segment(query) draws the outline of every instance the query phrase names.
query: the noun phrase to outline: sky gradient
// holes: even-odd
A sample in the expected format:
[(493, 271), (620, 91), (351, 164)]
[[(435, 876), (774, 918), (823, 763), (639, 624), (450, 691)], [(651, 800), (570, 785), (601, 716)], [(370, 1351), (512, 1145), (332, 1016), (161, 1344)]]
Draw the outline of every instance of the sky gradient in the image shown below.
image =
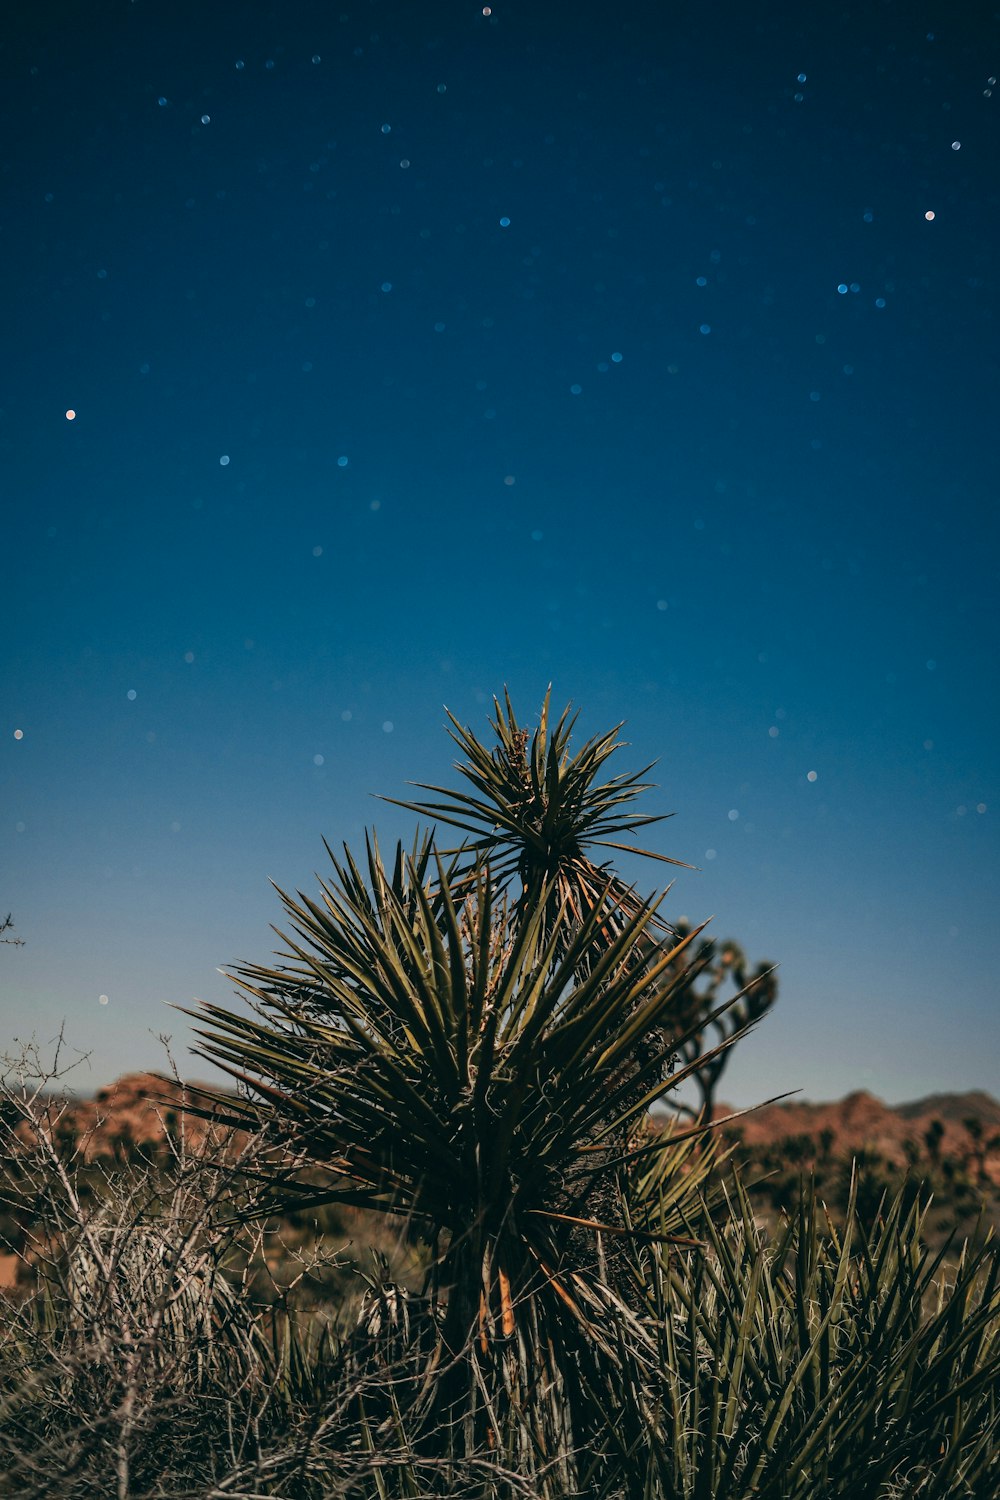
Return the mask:
[[(0, 897), (25, 945), (0, 949), (3, 1036), (56, 1035), (89, 1055), (78, 1088), (163, 1061), (157, 1035), (169, 1032), (183, 1073), (206, 1076), (176, 1005), (233, 994), (217, 967), (270, 954), (280, 887), (309, 889), (328, 840), (411, 837), (413, 818), (370, 797), (453, 776), (442, 705), (479, 730), (504, 683), (528, 720), (546, 691), (580, 707), (583, 734), (627, 720), (620, 770), (657, 760), (654, 847), (689, 862), (664, 906), (781, 965), (779, 1007), (734, 1056), (721, 1092), (739, 1105), (791, 1088), (818, 1099), (865, 1087), (893, 1102), (941, 1089), (1000, 1089), (997, 959), (997, 189), (1000, 27), (973, 7), (638, 4), (308, 4), (40, 4), (9, 20), (4, 66), (0, 249), (7, 301), (0, 443), (5, 545)], [(658, 870), (623, 866), (648, 888)]]

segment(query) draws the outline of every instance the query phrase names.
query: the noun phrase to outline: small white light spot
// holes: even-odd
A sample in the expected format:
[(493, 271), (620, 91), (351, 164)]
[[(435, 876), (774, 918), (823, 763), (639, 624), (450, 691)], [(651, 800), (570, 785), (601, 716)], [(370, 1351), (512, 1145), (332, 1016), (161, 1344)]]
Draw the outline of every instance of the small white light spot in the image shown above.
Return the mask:
[(193, 663), (195, 659), (195, 655), (193, 651), (187, 651), (184, 655), (184, 661), (189, 664)]
[(956, 140), (951, 143), (951, 148), (953, 151), (957, 151), (961, 149), (961, 142)]
[(572, 384), (569, 392), (575, 396), (582, 394), (582, 386), (578, 384)]
[(19, 728), (13, 731), (15, 740), (19, 740), (23, 739), (23, 730)]
[(771, 725), (768, 730), (769, 737), (773, 738), (777, 738), (781, 732), (777, 725)]
[(411, 164), (410, 159), (406, 158), (402, 158), (399, 164), (401, 169), (408, 169)]
[(242, 60), (237, 60), (235, 63), (235, 69), (238, 71), (243, 71), (245, 67), (245, 62)]
[(230, 457), (227, 453), (220, 456), (219, 461), (220, 466), (227, 467), (230, 463)]
[(515, 483), (515, 475), (506, 475), (503, 481), (506, 486), (513, 486)]
[(656, 605), (657, 611), (666, 611), (668, 607), (668, 601), (664, 599), (658, 599)]
[(345, 455), (340, 455), (337, 460), (337, 466), (340, 468), (346, 468), (349, 463), (349, 458)]
[(135, 701), (137, 697), (136, 689), (129, 689), (127, 693), (127, 697), (129, 701)]
[(318, 65), (321, 61), (321, 54), (314, 54), (311, 59), (311, 60), (314, 65)]
[(711, 332), (711, 325), (704, 323), (699, 326), (700, 334), (708, 336)]
[(392, 720), (387, 720), (382, 723), (383, 732), (388, 734), (393, 732), (394, 728), (394, 724)]
[(622, 362), (623, 358), (623, 354), (620, 352), (613, 352), (611, 356), (612, 362), (617, 364)]
[(976, 810), (978, 814), (984, 814), (987, 810), (987, 805), (984, 801), (977, 804)]
[(391, 132), (392, 126), (388, 123), (383, 123), (381, 126), (381, 132), (383, 135), (387, 135)]
[(203, 114), (201, 117), (201, 122), (203, 125), (207, 125), (211, 123), (211, 117), (207, 114)]
[(106, 1006), (109, 1002), (109, 996), (103, 993), (99, 995), (99, 1005)]
[(387, 281), (381, 284), (381, 290), (383, 293), (387, 293), (391, 292), (392, 288), (392, 283)]
[(710, 848), (705, 851), (705, 858), (708, 860), (713, 860), (717, 857), (717, 852), (714, 848)]
[(323, 555), (323, 548), (321, 545), (317, 545), (312, 548), (312, 555), (317, 558)]
[(734, 808), (729, 810), (727, 817), (728, 816), (729, 821), (734, 821), (738, 820), (740, 815), (737, 809)]
[(810, 770), (807, 774), (806, 778), (808, 782), (813, 783), (817, 781), (818, 777), (818, 773), (814, 770)]
[(315, 754), (313, 757), (313, 764), (316, 766), (322, 766), (324, 763), (324, 756), (321, 754)]
[(936, 216), (934, 211), (925, 211), (924, 217), (926, 221), (933, 221)]
[(75, 421), (77, 413), (73, 408), (66, 410), (65, 414), (66, 420), (71, 421)]
[(436, 90), (438, 94), (444, 94), (447, 90), (447, 85), (443, 83), (438, 85)]
[(488, 17), (492, 14), (492, 10), (490, 6), (484, 6), (482, 10), (483, 16)]
[(505, 216), (500, 218), (499, 223), (501, 227), (505, 228), (510, 226), (511, 221), (509, 217)]
[(353, 716), (351, 710), (347, 709), (341, 712), (341, 720), (344, 722), (350, 722)]
[(839, 283), (837, 289), (838, 293), (842, 295), (846, 295), (848, 291), (848, 285), (844, 283)]
[(880, 297), (875, 299), (875, 306), (881, 309), (886, 306), (886, 300)]

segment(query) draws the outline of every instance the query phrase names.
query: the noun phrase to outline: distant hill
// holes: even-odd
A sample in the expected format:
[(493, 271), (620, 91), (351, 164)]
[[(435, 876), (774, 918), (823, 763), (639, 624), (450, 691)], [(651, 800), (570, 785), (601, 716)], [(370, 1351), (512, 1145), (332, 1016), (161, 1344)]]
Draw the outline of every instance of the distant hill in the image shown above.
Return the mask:
[[(919, 1100), (891, 1106), (867, 1091), (855, 1091), (838, 1101), (818, 1103), (792, 1101), (764, 1106), (740, 1117), (732, 1126), (747, 1146), (763, 1146), (799, 1135), (808, 1135), (818, 1139), (823, 1132), (830, 1131), (830, 1153), (843, 1156), (864, 1148), (876, 1151), (887, 1160), (901, 1165), (906, 1161), (905, 1141), (921, 1143), (935, 1120), (943, 1126), (940, 1148), (943, 1154), (960, 1154), (969, 1143), (964, 1120), (978, 1118), (988, 1139), (1000, 1133), (1000, 1102), (981, 1089), (960, 1093), (935, 1093)], [(720, 1106), (715, 1113), (717, 1118), (733, 1112), (730, 1107)]]
[(1000, 1103), (985, 1091), (975, 1090), (958, 1094), (934, 1094), (920, 1100), (895, 1106), (895, 1112), (908, 1121), (929, 1114), (946, 1122), (950, 1121), (959, 1123), (971, 1116), (979, 1117), (987, 1130), (1000, 1129)]

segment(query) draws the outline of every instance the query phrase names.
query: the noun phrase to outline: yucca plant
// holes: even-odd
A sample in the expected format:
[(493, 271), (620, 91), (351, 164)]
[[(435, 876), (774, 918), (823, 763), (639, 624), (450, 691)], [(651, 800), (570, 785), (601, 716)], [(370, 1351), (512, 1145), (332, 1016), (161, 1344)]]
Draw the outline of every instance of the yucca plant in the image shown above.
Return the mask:
[[(242, 965), (231, 976), (251, 1002), (252, 1015), (208, 1005), (200, 1011), (201, 1052), (240, 1082), (244, 1102), (227, 1107), (232, 1123), (266, 1122), (291, 1148), (295, 1161), (274, 1181), (274, 1203), (348, 1202), (407, 1219), (422, 1229), (434, 1253), (429, 1305), (440, 1315), (446, 1359), (465, 1366), (462, 1409), (477, 1412), (469, 1443), (499, 1422), (494, 1399), (520, 1403), (564, 1382), (568, 1364), (591, 1358), (619, 1359), (619, 1324), (631, 1295), (628, 1244), (671, 1231), (640, 1208), (631, 1216), (622, 1193), (631, 1162), (661, 1160), (657, 1193), (666, 1187), (670, 1142), (637, 1139), (651, 1105), (691, 1076), (692, 1066), (669, 1072), (678, 1041), (672, 1015), (685, 976), (684, 955), (701, 928), (673, 942), (656, 899), (644, 900), (586, 851), (652, 820), (626, 806), (644, 785), (636, 775), (597, 780), (617, 741), (614, 731), (570, 756), (568, 714), (548, 733), (548, 701), (530, 748), (508, 702), (495, 721), (498, 746), (490, 753), (466, 730), (460, 735), (482, 797), (480, 837), (440, 854), (428, 835), (386, 863), (373, 836), (360, 863), (346, 849), (315, 897), (281, 893), (288, 926), (277, 965)], [(691, 1159), (667, 1191), (693, 1201), (702, 1171)], [(444, 818), (475, 831), (477, 814), (456, 793)], [(317, 1163), (336, 1178), (318, 1185), (308, 1172)]]

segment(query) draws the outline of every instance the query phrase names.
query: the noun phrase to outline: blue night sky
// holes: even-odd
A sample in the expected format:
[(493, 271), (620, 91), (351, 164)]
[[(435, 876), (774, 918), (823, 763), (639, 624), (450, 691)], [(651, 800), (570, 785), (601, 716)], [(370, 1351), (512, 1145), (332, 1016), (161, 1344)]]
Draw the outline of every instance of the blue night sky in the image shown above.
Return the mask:
[[(309, 889), (325, 858), (321, 840), (410, 837), (414, 819), (369, 795), (407, 796), (407, 780), (454, 781), (442, 705), (479, 730), (504, 683), (529, 721), (546, 691), (580, 706), (584, 734), (627, 720), (620, 770), (657, 759), (653, 847), (700, 867), (680, 874), (664, 913), (701, 919), (782, 967), (779, 1008), (734, 1057), (721, 1092), (738, 1105), (795, 1087), (816, 1099), (864, 1087), (894, 1101), (941, 1089), (1000, 1088), (996, 925), (997, 787), (996, 234), (1000, 47), (996, 13), (953, 4), (625, 4), (358, 0), (211, 3), (39, 0), (7, 17), (0, 155), (6, 332), (0, 437), (4, 546), (0, 900), (26, 945), (0, 949), (4, 1036), (66, 1037), (92, 1058), (75, 1079), (84, 1090), (163, 1060), (157, 1034), (171, 1032), (181, 1070), (205, 1077), (175, 1003), (232, 996), (218, 966), (268, 958), (281, 907), (268, 882)], [(625, 871), (651, 888), (661, 869), (637, 861)]]

